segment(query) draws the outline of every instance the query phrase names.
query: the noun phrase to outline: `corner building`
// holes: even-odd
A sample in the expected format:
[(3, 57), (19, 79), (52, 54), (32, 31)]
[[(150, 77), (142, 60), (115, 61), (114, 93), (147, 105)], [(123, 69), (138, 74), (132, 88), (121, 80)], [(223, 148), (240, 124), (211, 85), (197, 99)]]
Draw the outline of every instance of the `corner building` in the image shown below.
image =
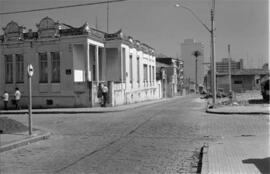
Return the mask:
[[(11, 102), (16, 86), (22, 93), (22, 98), (21, 102), (22, 106), (26, 107), (28, 94), (27, 70), (26, 69), (28, 64), (32, 64), (34, 68), (34, 74), (32, 78), (32, 85), (33, 107), (38, 108), (63, 107), (94, 107), (100, 105), (97, 96), (97, 87), (100, 82), (107, 83), (109, 87), (109, 104), (111, 106), (158, 98), (157, 85), (155, 79), (152, 75), (155, 70), (155, 61), (154, 50), (148, 46), (123, 35), (121, 31), (113, 34), (109, 34), (92, 28), (86, 23), (82, 26), (77, 28), (61, 23), (56, 22), (49, 17), (45, 17), (36, 25), (38, 30), (34, 32), (31, 30), (24, 32), (25, 28), (12, 20), (4, 29), (4, 35), (0, 36), (0, 95), (5, 91), (9, 92)], [(147, 74), (144, 74), (144, 66), (147, 66)], [(8, 107), (13, 108), (10, 101)], [(121, 95), (117, 96), (119, 91), (121, 91)], [(3, 105), (1, 101), (0, 107)]]

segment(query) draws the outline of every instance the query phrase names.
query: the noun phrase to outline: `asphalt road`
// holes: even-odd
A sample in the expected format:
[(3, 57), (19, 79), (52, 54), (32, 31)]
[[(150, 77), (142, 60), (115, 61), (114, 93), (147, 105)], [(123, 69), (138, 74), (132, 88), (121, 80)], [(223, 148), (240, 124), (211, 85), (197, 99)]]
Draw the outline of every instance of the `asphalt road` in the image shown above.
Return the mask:
[[(100, 174), (115, 173), (119, 174), (140, 173), (196, 173), (198, 158), (198, 154), (206, 139), (205, 132), (202, 127), (205, 103), (199, 99), (194, 97), (183, 97), (164, 102), (126, 111), (120, 112), (97, 114), (63, 114), (41, 115), (33, 115), (33, 121), (34, 127), (53, 132), (49, 139), (32, 144), (16, 149), (2, 153), (0, 157), (1, 168), (0, 173), (23, 174), (55, 173), (64, 174), (72, 173), (87, 174), (96, 173)], [(27, 115), (9, 115), (9, 117), (27, 125)]]

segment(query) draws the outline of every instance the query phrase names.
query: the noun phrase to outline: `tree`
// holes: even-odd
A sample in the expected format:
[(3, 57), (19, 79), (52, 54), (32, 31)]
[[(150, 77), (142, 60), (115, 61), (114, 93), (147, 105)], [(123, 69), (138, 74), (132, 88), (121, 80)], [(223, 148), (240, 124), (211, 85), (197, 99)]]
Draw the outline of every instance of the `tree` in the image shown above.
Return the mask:
[(198, 50), (194, 51), (192, 54), (195, 58), (195, 90), (197, 94), (197, 85), (198, 87), (197, 78), (197, 65), (198, 57), (202, 55), (202, 53)]

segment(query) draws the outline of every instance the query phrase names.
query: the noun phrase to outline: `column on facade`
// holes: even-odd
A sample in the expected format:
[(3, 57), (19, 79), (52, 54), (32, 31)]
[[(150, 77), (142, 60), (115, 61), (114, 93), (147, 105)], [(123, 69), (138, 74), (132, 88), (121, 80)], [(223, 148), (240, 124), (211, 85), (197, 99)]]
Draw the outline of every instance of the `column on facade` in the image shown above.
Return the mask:
[(89, 50), (90, 44), (89, 46), (88, 42), (87, 40), (85, 47), (86, 47), (86, 81), (91, 81), (90, 66), (90, 53), (89, 55), (90, 48)]
[(99, 79), (99, 53), (98, 55), (99, 51), (99, 46), (96, 45), (95, 48), (95, 65), (96, 63), (95, 68), (96, 66), (95, 72), (96, 70), (95, 75), (96, 77), (95, 78), (98, 83)]
[(122, 46), (118, 47), (118, 54), (120, 57), (120, 81), (123, 82), (123, 78), (124, 74), (123, 75), (124, 69), (125, 63), (124, 65), (125, 60), (123, 58), (121, 47)]
[(107, 61), (106, 49), (105, 46), (102, 50), (102, 63), (101, 61), (102, 65), (102, 75), (101, 76), (102, 80), (106, 81), (107, 80), (106, 77)]
[(154, 56), (154, 73), (153, 71), (154, 75), (154, 80), (153, 78), (154, 82), (154, 87), (156, 84), (156, 61)]

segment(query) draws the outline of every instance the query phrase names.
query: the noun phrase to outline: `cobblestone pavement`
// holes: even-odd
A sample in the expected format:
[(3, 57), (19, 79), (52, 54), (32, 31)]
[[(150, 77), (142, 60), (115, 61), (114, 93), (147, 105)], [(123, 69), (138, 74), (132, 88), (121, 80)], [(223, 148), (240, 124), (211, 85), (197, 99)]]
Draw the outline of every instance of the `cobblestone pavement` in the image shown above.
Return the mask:
[[(35, 127), (52, 132), (51, 137), (47, 140), (39, 142), (23, 147), (2, 153), (0, 157), (1, 164), (0, 168), (1, 174), (9, 173), (14, 174), (18, 173), (23, 174), (47, 174), (54, 173), (67, 174), (71, 173), (88, 174), (130, 174), (145, 173), (149, 174), (160, 173), (168, 174), (187, 173), (197, 173), (198, 154), (205, 141), (210, 143), (209, 153), (214, 157), (209, 160), (209, 169), (215, 173), (237, 173), (243, 171), (257, 172), (263, 170), (261, 167), (256, 167), (255, 162), (251, 159), (261, 159), (268, 158), (267, 153), (269, 136), (268, 132), (269, 124), (269, 116), (265, 115), (222, 115), (208, 114), (204, 112), (206, 104), (204, 101), (194, 97), (184, 97), (128, 111), (114, 113), (92, 114), (63, 114), (33, 115), (33, 123)], [(21, 122), (27, 125), (27, 115), (7, 115), (11, 118)]]
[[(33, 122), (34, 126), (51, 131), (53, 133), (49, 139), (10, 151), (1, 153), (1, 174), (8, 173), (25, 173), (29, 174), (50, 173), (96, 173), (100, 174), (111, 173), (167, 173), (196, 173), (197, 169), (198, 153), (205, 140), (200, 131), (200, 125), (203, 119), (202, 115), (205, 105), (201, 100), (190, 97), (187, 97), (145, 107), (123, 112), (100, 114), (80, 114), (70, 115), (66, 114), (42, 115), (33, 115)], [(27, 117), (22, 115), (12, 116), (7, 116), (27, 124)]]

